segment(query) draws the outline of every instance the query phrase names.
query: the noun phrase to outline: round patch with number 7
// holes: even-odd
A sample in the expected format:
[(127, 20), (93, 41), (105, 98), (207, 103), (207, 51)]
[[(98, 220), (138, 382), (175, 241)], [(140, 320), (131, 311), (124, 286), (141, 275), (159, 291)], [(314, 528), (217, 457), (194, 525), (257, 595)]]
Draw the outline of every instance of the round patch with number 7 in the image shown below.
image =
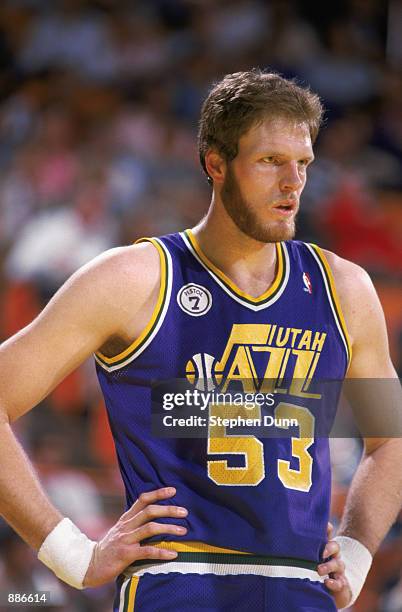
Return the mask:
[(183, 311), (192, 316), (201, 316), (206, 314), (210, 309), (212, 305), (212, 296), (209, 290), (202, 286), (194, 283), (192, 283), (182, 286), (177, 295), (177, 300), (178, 304)]

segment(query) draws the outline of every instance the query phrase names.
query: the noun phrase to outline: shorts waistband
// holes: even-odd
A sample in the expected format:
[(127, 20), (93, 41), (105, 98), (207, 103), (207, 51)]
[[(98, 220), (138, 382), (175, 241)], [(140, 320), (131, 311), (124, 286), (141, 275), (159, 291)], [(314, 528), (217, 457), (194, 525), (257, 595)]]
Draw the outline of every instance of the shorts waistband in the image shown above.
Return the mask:
[(271, 577), (305, 578), (315, 581), (323, 582), (325, 577), (321, 577), (316, 570), (318, 564), (314, 561), (293, 557), (281, 557), (266, 555), (261, 555), (230, 549), (221, 548), (198, 542), (152, 542), (153, 546), (171, 550), (177, 550), (178, 556), (171, 561), (149, 560), (138, 560), (128, 567), (125, 573), (126, 576), (140, 576), (146, 573), (154, 574), (171, 572), (204, 574), (229, 575), (250, 574)]

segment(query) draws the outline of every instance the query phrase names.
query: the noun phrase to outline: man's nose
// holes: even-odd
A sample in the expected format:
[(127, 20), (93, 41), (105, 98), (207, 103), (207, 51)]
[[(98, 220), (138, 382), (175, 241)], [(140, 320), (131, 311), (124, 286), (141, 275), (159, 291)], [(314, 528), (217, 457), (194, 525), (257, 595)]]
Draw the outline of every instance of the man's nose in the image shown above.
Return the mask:
[(302, 187), (304, 183), (304, 176), (300, 168), (296, 162), (289, 162), (283, 166), (283, 173), (280, 179), (279, 186), (282, 191), (288, 193), (286, 192), (296, 191)]

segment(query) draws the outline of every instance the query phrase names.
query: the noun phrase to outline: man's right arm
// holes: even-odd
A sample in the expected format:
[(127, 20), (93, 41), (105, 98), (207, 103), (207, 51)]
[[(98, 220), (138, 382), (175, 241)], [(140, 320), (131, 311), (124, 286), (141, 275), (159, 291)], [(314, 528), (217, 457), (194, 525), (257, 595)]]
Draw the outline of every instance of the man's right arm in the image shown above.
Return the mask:
[[(118, 337), (130, 343), (141, 331), (138, 321), (145, 320), (152, 308), (159, 288), (159, 257), (152, 244), (110, 250), (75, 273), (56, 294), (35, 321), (0, 346), (0, 513), (31, 547), (38, 549), (46, 537), (63, 518), (46, 497), (27, 457), (13, 434), (10, 424), (37, 404), (66, 376), (95, 351), (105, 344), (110, 337)], [(136, 520), (137, 527), (144, 524), (145, 520)], [(152, 511), (147, 519), (152, 519)]]

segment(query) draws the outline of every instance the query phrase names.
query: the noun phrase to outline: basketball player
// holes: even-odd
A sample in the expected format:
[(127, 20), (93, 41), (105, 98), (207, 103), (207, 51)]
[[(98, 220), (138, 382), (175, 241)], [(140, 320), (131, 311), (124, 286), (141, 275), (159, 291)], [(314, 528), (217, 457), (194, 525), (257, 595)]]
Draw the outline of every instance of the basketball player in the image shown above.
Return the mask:
[[(109, 251), (75, 273), (32, 324), (1, 346), (0, 512), (58, 576), (78, 588), (101, 585), (118, 576), (115, 610), (167, 611), (303, 611), (334, 610), (352, 603), (360, 592), (374, 554), (400, 509), (402, 485), (402, 439), (367, 438), (364, 453), (350, 490), (338, 538), (326, 542), (330, 499), (330, 464), (327, 438), (315, 436), (315, 420), (321, 404), (320, 394), (311, 392), (310, 381), (325, 379), (397, 377), (389, 357), (383, 313), (370, 280), (361, 268), (317, 247), (294, 241), (295, 221), (323, 111), (316, 95), (277, 75), (254, 70), (228, 75), (212, 89), (202, 108), (199, 135), (200, 160), (212, 186), (212, 199), (207, 215), (194, 229)], [(92, 542), (56, 510), (45, 496), (8, 424), (39, 402), (93, 351), (108, 412), (126, 492), (128, 510), (100, 542)], [(287, 438), (234, 435), (222, 425), (210, 425), (208, 438), (159, 437), (151, 435), (151, 381), (187, 378), (190, 385), (201, 379), (203, 371), (225, 391), (238, 384), (246, 391), (275, 397), (274, 418), (296, 418), (298, 425)], [(229, 416), (233, 406), (210, 404), (210, 417)], [(259, 417), (263, 409), (256, 403), (246, 414)], [(331, 417), (337, 406), (331, 402), (324, 407)], [(245, 408), (238, 405), (236, 414), (245, 415)]]

